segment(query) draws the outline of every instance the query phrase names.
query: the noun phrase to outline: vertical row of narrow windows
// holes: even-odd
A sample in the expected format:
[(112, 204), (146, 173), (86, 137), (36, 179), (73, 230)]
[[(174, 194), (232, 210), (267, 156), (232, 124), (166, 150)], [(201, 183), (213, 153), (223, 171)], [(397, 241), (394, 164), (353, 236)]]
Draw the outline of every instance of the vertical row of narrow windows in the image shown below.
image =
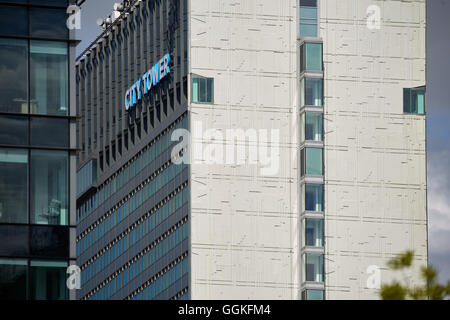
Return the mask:
[(300, 166), (301, 184), (300, 188), (302, 249), (301, 298), (305, 300), (323, 300), (325, 296), (324, 285), (325, 281), (324, 262), (324, 248), (325, 244), (324, 231), (325, 224), (324, 219), (324, 128), (323, 124), (324, 116), (323, 46), (319, 37), (318, 26), (318, 15), (317, 0), (300, 0), (300, 16), (299, 31), (301, 42), (300, 49), (300, 119), (301, 123), (300, 136)]

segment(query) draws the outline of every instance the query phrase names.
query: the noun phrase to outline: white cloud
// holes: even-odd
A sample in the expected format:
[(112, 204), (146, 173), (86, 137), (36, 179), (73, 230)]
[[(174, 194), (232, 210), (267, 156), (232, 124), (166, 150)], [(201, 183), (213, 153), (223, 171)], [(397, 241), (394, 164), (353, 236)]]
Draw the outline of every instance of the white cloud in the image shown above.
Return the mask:
[(428, 152), (428, 206), (429, 228), (429, 247), (430, 263), (440, 271), (440, 280), (445, 282), (450, 279), (450, 186), (450, 151), (443, 151)]

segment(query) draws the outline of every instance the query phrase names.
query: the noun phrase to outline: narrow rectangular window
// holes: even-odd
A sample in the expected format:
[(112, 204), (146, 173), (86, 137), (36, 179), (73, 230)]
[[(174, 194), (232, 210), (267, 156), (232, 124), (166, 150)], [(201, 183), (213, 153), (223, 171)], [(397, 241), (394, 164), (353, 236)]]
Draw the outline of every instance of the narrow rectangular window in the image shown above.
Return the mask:
[(317, 0), (300, 0), (300, 37), (318, 37), (318, 19)]
[(403, 108), (404, 113), (409, 114), (418, 114), (422, 115), (425, 114), (425, 87), (419, 87), (417, 88), (407, 88), (403, 89), (403, 104), (404, 104)]
[(214, 78), (208, 78), (193, 76), (192, 81), (192, 102), (197, 103), (214, 103)]

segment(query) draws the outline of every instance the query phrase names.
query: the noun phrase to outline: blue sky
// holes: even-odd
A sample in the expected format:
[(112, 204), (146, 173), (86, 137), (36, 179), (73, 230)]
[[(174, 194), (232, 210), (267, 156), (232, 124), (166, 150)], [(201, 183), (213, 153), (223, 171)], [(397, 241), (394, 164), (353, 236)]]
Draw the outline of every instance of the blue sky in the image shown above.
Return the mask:
[[(450, 280), (450, 224), (450, 99), (450, 83), (449, 79), (450, 71), (450, 0), (427, 0), (427, 138), (428, 160), (428, 204), (429, 226), (429, 251), (431, 264), (439, 269), (441, 281)], [(82, 27), (77, 34), (78, 39), (82, 40), (77, 50), (79, 53), (97, 37), (101, 30), (96, 23), (97, 19), (106, 17), (113, 9), (113, 4), (121, 1), (115, 0), (87, 0), (82, 7)]]

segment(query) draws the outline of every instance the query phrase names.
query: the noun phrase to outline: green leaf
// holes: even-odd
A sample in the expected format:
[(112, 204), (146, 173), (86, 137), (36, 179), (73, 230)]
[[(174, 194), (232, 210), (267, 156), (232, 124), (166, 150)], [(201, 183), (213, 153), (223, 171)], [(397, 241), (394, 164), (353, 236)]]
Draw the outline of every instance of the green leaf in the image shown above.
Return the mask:
[(409, 267), (411, 266), (414, 256), (414, 252), (412, 251), (407, 251), (407, 252), (399, 254), (394, 258), (390, 260), (387, 264), (390, 268), (394, 270), (398, 270)]
[(408, 291), (407, 288), (403, 287), (399, 282), (393, 282), (392, 284), (388, 285), (382, 285), (380, 294), (383, 301), (384, 300), (405, 300)]

